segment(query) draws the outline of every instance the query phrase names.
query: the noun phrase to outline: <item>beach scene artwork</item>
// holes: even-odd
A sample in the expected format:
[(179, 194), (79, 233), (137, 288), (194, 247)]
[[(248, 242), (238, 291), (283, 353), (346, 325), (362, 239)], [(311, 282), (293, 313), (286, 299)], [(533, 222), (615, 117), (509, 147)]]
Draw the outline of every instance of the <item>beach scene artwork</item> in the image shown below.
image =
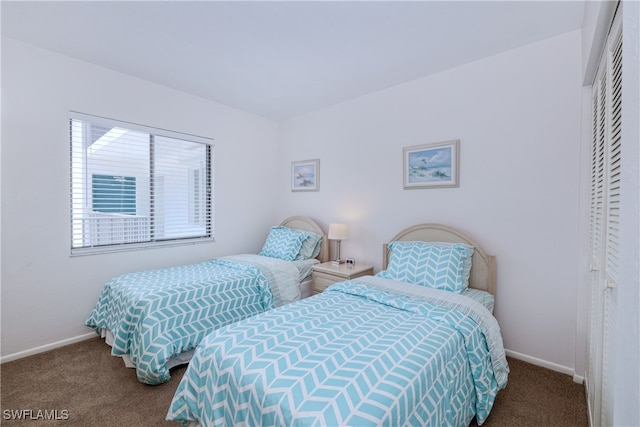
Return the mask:
[(458, 154), (458, 141), (450, 141), (445, 143), (429, 144), (404, 148), (404, 154), (405, 188), (453, 187), (457, 186), (458, 176), (457, 166)]
[(292, 162), (292, 191), (318, 191), (319, 167), (319, 160), (312, 160), (308, 161)]

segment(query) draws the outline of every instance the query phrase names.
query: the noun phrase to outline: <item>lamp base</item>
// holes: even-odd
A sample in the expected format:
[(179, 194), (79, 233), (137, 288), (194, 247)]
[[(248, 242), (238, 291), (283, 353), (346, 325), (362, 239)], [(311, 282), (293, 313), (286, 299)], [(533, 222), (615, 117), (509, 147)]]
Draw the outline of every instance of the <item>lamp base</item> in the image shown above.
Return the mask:
[(331, 261), (332, 265), (334, 265), (338, 266), (346, 262), (343, 260), (337, 259), (339, 260), (335, 260)]

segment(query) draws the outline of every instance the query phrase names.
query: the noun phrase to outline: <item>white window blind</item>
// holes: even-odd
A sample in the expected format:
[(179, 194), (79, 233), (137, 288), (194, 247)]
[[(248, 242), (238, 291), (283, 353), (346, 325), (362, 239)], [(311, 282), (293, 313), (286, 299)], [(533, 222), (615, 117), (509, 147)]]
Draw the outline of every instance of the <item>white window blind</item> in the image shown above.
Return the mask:
[(174, 132), (72, 112), (70, 118), (71, 162), (71, 253), (89, 253), (110, 250), (131, 249), (142, 246), (174, 243), (197, 239), (209, 239), (213, 238), (212, 205), (212, 140)]

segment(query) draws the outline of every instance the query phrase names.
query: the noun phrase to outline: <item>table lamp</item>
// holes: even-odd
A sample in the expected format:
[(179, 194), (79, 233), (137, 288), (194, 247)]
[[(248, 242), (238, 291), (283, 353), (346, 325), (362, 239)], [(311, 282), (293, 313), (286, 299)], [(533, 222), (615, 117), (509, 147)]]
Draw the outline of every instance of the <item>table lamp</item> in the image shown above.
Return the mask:
[(347, 240), (350, 236), (349, 227), (347, 224), (331, 223), (329, 227), (328, 240), (337, 240), (336, 259), (332, 261), (332, 264), (337, 265), (344, 263), (344, 260), (340, 260), (340, 245), (342, 240)]

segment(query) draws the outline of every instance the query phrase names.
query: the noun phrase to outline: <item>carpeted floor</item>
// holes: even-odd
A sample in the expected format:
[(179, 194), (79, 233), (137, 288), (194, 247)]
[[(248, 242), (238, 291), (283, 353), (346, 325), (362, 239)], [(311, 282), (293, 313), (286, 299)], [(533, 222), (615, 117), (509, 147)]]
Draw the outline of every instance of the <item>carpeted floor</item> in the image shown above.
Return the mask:
[(543, 368), (512, 358), (508, 358), (510, 369), (507, 387), (498, 393), (495, 404), (489, 417), (483, 426), (492, 427), (502, 426), (517, 427), (533, 426), (540, 427), (561, 427), (580, 426), (589, 427), (585, 390), (583, 385), (575, 383), (570, 376)]
[[(185, 367), (174, 368), (170, 382), (156, 386), (149, 386), (138, 382), (134, 370), (125, 368), (120, 358), (111, 356), (109, 347), (100, 339), (96, 338), (1, 365), (0, 402), (2, 413), (0, 424), (7, 426), (136, 426), (178, 425), (164, 421), (166, 412), (178, 383), (184, 373)], [(511, 370), (507, 387), (498, 394), (493, 410), (484, 426), (542, 426), (547, 427), (588, 426), (585, 391), (583, 386), (573, 382), (571, 377), (510, 358), (509, 362)], [(13, 419), (18, 414), (36, 419), (21, 420)], [(47, 421), (42, 419), (45, 415), (59, 420)]]

